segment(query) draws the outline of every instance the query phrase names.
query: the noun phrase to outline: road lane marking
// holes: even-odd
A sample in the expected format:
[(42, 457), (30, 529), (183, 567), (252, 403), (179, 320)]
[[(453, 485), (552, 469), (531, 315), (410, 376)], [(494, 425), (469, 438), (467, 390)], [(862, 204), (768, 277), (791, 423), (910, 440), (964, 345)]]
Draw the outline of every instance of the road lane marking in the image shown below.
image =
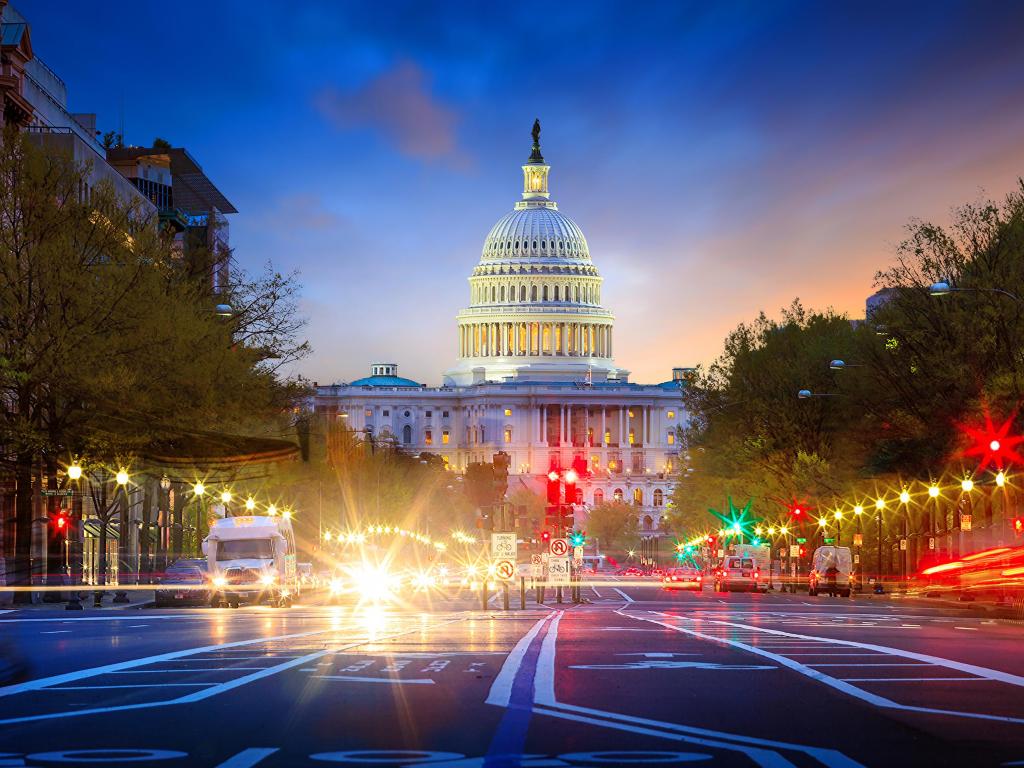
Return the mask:
[(905, 677), (903, 678), (840, 678), (848, 682), (929, 682), (936, 681), (979, 682), (993, 682), (984, 678), (968, 677), (937, 677), (921, 678)]
[(505, 707), (509, 704), (513, 682), (531, 643), (546, 623), (550, 621), (554, 613), (537, 621), (525, 635), (521, 638), (508, 655), (492, 685), (484, 703)]
[(436, 683), (433, 679), (373, 678), (356, 676), (334, 675), (314, 675), (313, 678), (318, 679), (352, 682), (384, 683), (387, 684), (409, 684), (432, 685)]
[[(363, 639), (345, 646), (322, 650), (292, 659), (284, 663), (229, 681), (218, 683), (204, 690), (169, 700), (103, 707), (10, 718), (0, 720), (1, 725), (95, 714), (186, 704), (204, 700), (266, 677), (303, 665), (327, 655), (361, 646), (411, 634), (418, 633), (466, 620), (465, 615), (427, 626), (419, 626), (393, 634)], [(47, 678), (0, 689), (0, 695), (11, 695), (6, 690), (36, 683), (24, 690), (36, 690), (62, 682), (94, 676), (94, 670), (85, 670), (86, 674), (75, 677), (75, 673)], [(303, 637), (337, 631), (330, 629), (280, 637)], [(138, 663), (136, 661), (106, 666), (118, 668)], [(231, 645), (252, 644), (261, 640), (237, 641)], [(40, 682), (47, 682), (41, 687)]]
[(75, 686), (53, 686), (46, 690), (54, 690), (69, 691), (88, 690), (126, 689), (139, 688), (185, 687), (203, 687), (216, 685), (216, 683), (154, 683), (150, 684), (99, 685)]
[(219, 764), (216, 768), (250, 768), (256, 765), (267, 757), (279, 751), (279, 748), (248, 748), (238, 753), (230, 758), (226, 761)]
[(627, 603), (633, 603), (636, 601), (620, 589), (613, 587), (613, 591), (617, 592)]
[[(868, 691), (819, 671), (792, 659), (733, 639), (700, 632), (646, 617), (625, 614), (636, 620), (655, 623), (685, 634), (741, 649), (753, 654), (774, 660), (798, 673), (877, 707), (926, 714), (953, 716), (1019, 724), (1024, 724), (1023, 718), (972, 712), (966, 712), (903, 704)], [(985, 668), (907, 651), (851, 641), (844, 641), (827, 638), (815, 638), (829, 643), (874, 649), (884, 654), (926, 660), (933, 664), (974, 674), (973, 668), (990, 674), (977, 676), (1008, 682), (1014, 679), (1024, 681), (1017, 676)], [(720, 626), (731, 626), (747, 629), (752, 627), (731, 622), (703, 620), (707, 623)], [(787, 634), (778, 630), (762, 629), (766, 633)], [(798, 635), (790, 635), (796, 637), (807, 637)]]
[(54, 631), (43, 631), (38, 634), (45, 635), (71, 633), (73, 630), (56, 630)]
[(954, 629), (958, 630), (971, 631), (978, 631), (978, 628), (971, 627), (955, 626), (954, 625)]
[(332, 628), (307, 632), (244, 640), (215, 645), (204, 646), (135, 659), (28, 681), (21, 683), (0, 687), (0, 697), (8, 696), (28, 691), (44, 689), (51, 686), (145, 665), (175, 660), (182, 657), (193, 656), (202, 653), (213, 652), (228, 648), (314, 636), (335, 631)]

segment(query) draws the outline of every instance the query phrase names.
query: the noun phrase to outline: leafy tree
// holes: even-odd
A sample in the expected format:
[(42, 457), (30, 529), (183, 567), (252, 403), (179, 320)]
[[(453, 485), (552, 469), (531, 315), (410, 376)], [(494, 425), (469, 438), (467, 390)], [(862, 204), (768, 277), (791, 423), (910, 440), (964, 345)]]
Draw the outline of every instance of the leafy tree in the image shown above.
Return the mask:
[(638, 525), (636, 508), (622, 501), (614, 500), (595, 505), (590, 511), (587, 520), (588, 535), (597, 539), (605, 550), (611, 550), (622, 546), (627, 540), (636, 535)]

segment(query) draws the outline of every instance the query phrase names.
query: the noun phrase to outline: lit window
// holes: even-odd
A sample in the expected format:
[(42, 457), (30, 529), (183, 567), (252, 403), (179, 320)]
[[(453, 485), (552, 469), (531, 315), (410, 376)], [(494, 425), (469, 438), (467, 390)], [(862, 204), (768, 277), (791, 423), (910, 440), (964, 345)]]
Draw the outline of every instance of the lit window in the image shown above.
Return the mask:
[(450, 435), (448, 430), (444, 430), (442, 433), (442, 444), (449, 444), (450, 440)]
[(372, 409), (367, 409), (364, 411), (364, 415), (367, 419), (368, 418), (372, 417)]
[(450, 457), (446, 455), (442, 455), (441, 457), (446, 469), (447, 469), (450, 463), (449, 458)]
[(634, 430), (630, 430), (629, 433), (628, 437), (628, 441), (630, 445), (633, 445), (635, 441), (635, 435)]
[(425, 432), (424, 441), (425, 445), (432, 445), (432, 430), (426, 430)]
[(653, 504), (655, 507), (659, 507), (663, 506), (663, 491), (660, 489), (655, 489), (653, 496)]
[(611, 434), (610, 430), (606, 430), (604, 437), (604, 441), (606, 445), (610, 445), (611, 441)]
[(509, 445), (512, 441), (512, 428), (507, 426), (504, 430), (504, 442)]
[(504, 414), (507, 418), (508, 417), (512, 416), (512, 409), (508, 408), (507, 408), (505, 409), (504, 410)]
[(667, 433), (667, 443), (670, 445), (674, 445), (675, 441), (675, 433), (671, 431)]
[(667, 413), (667, 418), (672, 419), (676, 418), (675, 417), (675, 412), (671, 410), (670, 409)]
[(600, 457), (597, 455), (592, 455), (591, 458), (591, 463), (597, 468), (600, 464)]
[(634, 417), (634, 413), (632, 409), (628, 410), (628, 416), (629, 418), (633, 418)]

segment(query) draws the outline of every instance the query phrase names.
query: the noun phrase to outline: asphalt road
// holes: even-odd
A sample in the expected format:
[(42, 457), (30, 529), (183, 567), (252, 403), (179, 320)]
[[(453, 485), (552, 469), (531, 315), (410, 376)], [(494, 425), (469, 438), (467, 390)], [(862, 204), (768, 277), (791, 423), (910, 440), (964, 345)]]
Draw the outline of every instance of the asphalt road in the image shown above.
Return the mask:
[(912, 607), (898, 602), (770, 594), (670, 593), (624, 580), (584, 591), (590, 605), (529, 605), (527, 611), (483, 611), (467, 600), (375, 607), (302, 605), (287, 609), (252, 607), (238, 609), (28, 610), (0, 613), (0, 637), (31, 659), (29, 680), (0, 688), (0, 766), (278, 766), (338, 764), (372, 766), (673, 766), (696, 763), (732, 766), (1024, 766), (1024, 627), (955, 609)]

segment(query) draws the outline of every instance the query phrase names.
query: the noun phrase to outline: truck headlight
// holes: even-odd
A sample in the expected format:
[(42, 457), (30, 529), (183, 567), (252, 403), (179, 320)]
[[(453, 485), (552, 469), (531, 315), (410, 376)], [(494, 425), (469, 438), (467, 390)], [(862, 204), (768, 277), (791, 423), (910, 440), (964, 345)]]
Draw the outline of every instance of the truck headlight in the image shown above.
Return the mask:
[(274, 584), (276, 580), (276, 575), (272, 573), (265, 573), (260, 578), (260, 583), (264, 586), (270, 586)]
[(227, 582), (226, 578), (222, 576), (215, 576), (212, 580), (213, 585), (216, 587), (222, 587), (226, 586)]

